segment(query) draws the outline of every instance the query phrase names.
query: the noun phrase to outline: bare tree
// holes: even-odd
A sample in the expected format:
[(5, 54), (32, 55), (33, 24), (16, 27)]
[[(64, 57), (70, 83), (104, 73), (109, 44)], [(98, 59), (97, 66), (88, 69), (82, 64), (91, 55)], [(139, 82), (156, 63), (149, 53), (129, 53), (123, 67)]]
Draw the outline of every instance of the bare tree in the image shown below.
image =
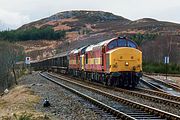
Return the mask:
[(16, 65), (17, 58), (19, 54), (21, 51), (21, 49), (17, 46), (11, 43), (7, 42), (0, 42), (0, 67), (1, 65), (0, 70), (0, 83), (2, 83), (0, 87), (1, 87), (1, 90), (6, 88), (10, 87), (13, 83), (18, 84), (16, 76), (15, 63)]

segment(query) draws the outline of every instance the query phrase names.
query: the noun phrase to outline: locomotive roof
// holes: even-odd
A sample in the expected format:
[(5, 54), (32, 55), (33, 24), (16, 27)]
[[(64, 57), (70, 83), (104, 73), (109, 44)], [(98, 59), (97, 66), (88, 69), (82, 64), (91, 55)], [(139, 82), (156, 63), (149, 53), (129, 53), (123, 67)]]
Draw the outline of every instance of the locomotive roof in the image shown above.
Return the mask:
[(95, 47), (100, 47), (104, 45), (106, 45), (110, 42), (116, 38), (111, 38), (113, 39), (109, 39), (101, 42), (95, 45)]
[(116, 38), (111, 38), (113, 39), (109, 39), (98, 43), (94, 45), (89, 45), (91, 46), (87, 47), (86, 52), (89, 51), (93, 50), (93, 48), (98, 48), (104, 45), (106, 45), (111, 41), (115, 39)]
[(74, 52), (78, 49), (73, 49), (72, 52), (71, 50), (69, 54), (75, 53)]
[(84, 46), (80, 48), (79, 47), (78, 52), (79, 52), (86, 47), (88, 46)]
[(78, 53), (78, 49), (75, 49), (73, 53), (75, 54)]
[(91, 45), (86, 48), (86, 52), (91, 51), (92, 51), (92, 50), (94, 46), (95, 45)]
[[(88, 52), (88, 51), (92, 51), (92, 50), (103, 46), (104, 44), (104, 46), (111, 42), (113, 40), (117, 39), (117, 37), (116, 37), (114, 38), (113, 38), (100, 42), (99, 43), (88, 46), (89, 47), (85, 46), (81, 47), (82, 48), (72, 50), (70, 53), (76, 54), (77, 53), (83, 49), (83, 48), (88, 47), (86, 49), (85, 51)], [(118, 38), (119, 38), (119, 37), (118, 36)], [(121, 38), (121, 37), (120, 36), (120, 38)]]

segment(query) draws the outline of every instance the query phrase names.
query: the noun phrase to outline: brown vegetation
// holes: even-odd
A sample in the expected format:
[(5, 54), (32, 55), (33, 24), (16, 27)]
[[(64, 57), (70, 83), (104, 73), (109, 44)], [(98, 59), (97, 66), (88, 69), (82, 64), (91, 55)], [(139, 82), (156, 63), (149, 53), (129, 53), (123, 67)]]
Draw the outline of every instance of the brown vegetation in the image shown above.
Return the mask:
[(29, 89), (28, 86), (18, 86), (13, 89), (6, 95), (0, 98), (0, 119), (3, 120), (13, 120), (20, 117), (20, 116), (25, 115), (29, 118), (35, 120), (44, 120), (45, 116), (45, 115), (39, 112), (39, 113), (35, 111), (34, 106), (36, 104), (39, 102), (40, 98), (34, 94), (34, 92)]
[(31, 58), (31, 60), (35, 60), (49, 57), (53, 56), (56, 52), (55, 50), (61, 43), (61, 41), (56, 41), (40, 40), (36, 40), (38, 41), (31, 40), (33, 41), (29, 41), (19, 42), (17, 43), (18, 45), (24, 47), (24, 48), (26, 55), (26, 56), (30, 56)]
[(66, 25), (57, 25), (59, 26), (54, 27), (54, 31), (66, 30), (70, 30), (72, 28)]

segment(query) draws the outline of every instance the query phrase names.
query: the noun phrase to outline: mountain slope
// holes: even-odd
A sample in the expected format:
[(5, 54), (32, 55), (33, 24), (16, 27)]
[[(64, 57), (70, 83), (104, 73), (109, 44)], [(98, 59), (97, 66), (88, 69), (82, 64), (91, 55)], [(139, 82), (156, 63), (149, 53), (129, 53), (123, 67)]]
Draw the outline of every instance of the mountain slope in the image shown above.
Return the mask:
[(81, 40), (87, 37), (89, 37), (89, 35), (105, 34), (111, 32), (116, 35), (118, 35), (139, 34), (137, 33), (145, 34), (172, 35), (179, 35), (180, 33), (180, 24), (172, 23), (168, 22), (160, 21), (150, 18), (145, 18), (133, 21), (130, 20), (120, 16), (115, 15), (111, 13), (100, 11), (84, 11), (80, 10), (82, 11), (69, 11), (61, 12), (46, 18), (27, 24), (26, 24), (19, 28), (19, 29), (24, 30), (35, 27), (37, 28), (41, 28), (42, 29), (51, 26), (55, 31), (64, 30), (66, 31), (66, 41), (72, 41)]
[[(159, 56), (156, 62), (162, 61), (164, 56), (168, 54), (169, 46), (174, 47), (171, 51), (173, 59), (176, 64), (180, 58), (180, 57), (177, 53), (180, 47), (179, 44), (180, 28), (180, 24), (172, 23), (170, 22), (160, 21), (150, 18), (143, 18), (138, 20), (132, 21), (121, 16), (118, 16), (111, 13), (100, 11), (86, 11), (80, 10), (82, 11), (69, 11), (61, 12), (46, 18), (24, 25), (17, 29), (24, 30), (29, 29), (35, 27), (41, 29), (51, 26), (55, 31), (64, 30), (66, 31), (66, 37), (60, 46), (58, 51), (64, 51), (79, 47), (85, 45), (89, 44), (93, 44), (103, 40), (117, 36), (123, 36), (125, 35), (130, 37), (134, 36), (139, 39), (139, 36), (142, 41), (147, 40), (147, 36), (151, 38), (154, 41), (152, 46), (152, 41), (148, 41), (141, 43), (143, 49), (151, 49), (161, 48), (162, 50), (158, 52), (153, 52), (154, 56)], [(144, 54), (144, 59), (148, 58), (147, 61), (151, 58)], [(146, 54), (151, 54), (146, 50)], [(157, 37), (151, 37), (151, 35), (155, 36)], [(160, 42), (163, 40), (165, 42)]]
[(27, 24), (26, 24), (19, 28), (20, 29), (26, 29), (34, 27), (39, 28), (48, 27), (46, 26), (51, 26), (56, 30), (61, 30), (78, 31), (82, 29), (87, 29), (91, 32), (96, 31), (94, 32), (105, 30), (112, 30), (110, 29), (116, 30), (119, 32), (125, 32), (129, 33), (129, 31), (136, 31), (140, 30), (145, 32), (147, 33), (151, 32), (152, 33), (163, 33), (161, 34), (167, 33), (174, 34), (174, 32), (176, 32), (180, 33), (180, 25), (175, 23), (165, 22), (149, 18), (145, 18), (133, 21), (130, 20), (120, 16), (115, 15), (111, 13), (100, 11), (64, 11), (66, 12), (61, 12), (46, 18)]
[(104, 22), (113, 21), (126, 22), (131, 21), (127, 19), (120, 16), (117, 16), (111, 13), (100, 11), (64, 11), (66, 12), (61, 12), (51, 16), (34, 22), (27, 24), (26, 24), (19, 28), (20, 29), (26, 29), (32, 27), (37, 27), (45, 25), (49, 25), (55, 27), (57, 27), (60, 23), (70, 25), (68, 26), (75, 27), (76, 25), (80, 25), (81, 27), (85, 24), (93, 24), (99, 22)]

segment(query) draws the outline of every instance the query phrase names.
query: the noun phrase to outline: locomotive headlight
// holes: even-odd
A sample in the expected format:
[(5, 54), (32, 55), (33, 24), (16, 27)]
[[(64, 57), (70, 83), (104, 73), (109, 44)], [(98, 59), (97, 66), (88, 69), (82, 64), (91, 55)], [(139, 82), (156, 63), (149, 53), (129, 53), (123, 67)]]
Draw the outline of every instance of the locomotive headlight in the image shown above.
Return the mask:
[(125, 62), (125, 66), (128, 66), (130, 64), (127, 62)]

